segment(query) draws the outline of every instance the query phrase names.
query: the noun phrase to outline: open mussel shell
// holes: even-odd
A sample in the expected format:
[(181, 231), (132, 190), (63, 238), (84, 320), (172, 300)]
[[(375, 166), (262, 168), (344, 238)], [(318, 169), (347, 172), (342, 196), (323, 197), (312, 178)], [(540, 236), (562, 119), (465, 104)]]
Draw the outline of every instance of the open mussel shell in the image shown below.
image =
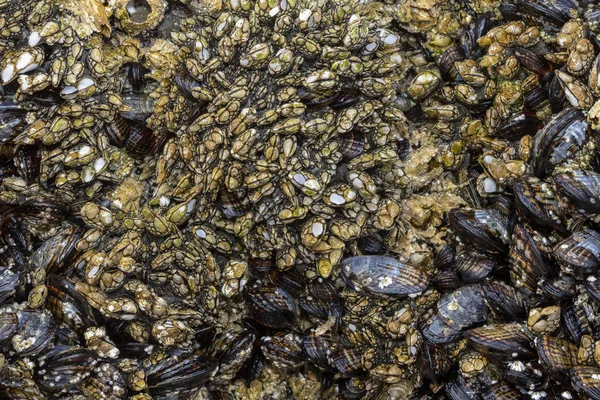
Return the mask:
[(246, 304), (248, 309), (254, 318), (262, 325), (268, 328), (277, 329), (283, 329), (293, 327), (297, 312), (297, 308), (294, 298), (282, 288), (271, 285), (252, 285), (245, 293)]
[(533, 348), (533, 339), (528, 332), (526, 326), (514, 323), (507, 324), (495, 324), (469, 330), (464, 334), (471, 345), (480, 351), (504, 358), (514, 358), (518, 356), (532, 357), (536, 354)]
[(568, 268), (572, 272), (578, 275), (582, 275), (595, 273), (600, 265), (600, 234), (590, 229), (586, 229), (573, 233), (571, 236), (560, 242), (554, 247), (553, 252), (554, 256)]
[(567, 108), (552, 118), (534, 137), (533, 158), (533, 164), (535, 173), (537, 177), (542, 178), (548, 174), (552, 169), (581, 150), (585, 142), (588, 138), (588, 124), (585, 115), (579, 110)]
[(584, 394), (594, 400), (600, 400), (600, 368), (592, 366), (575, 366), (569, 372), (572, 384), (579, 392)]
[(376, 297), (386, 298), (387, 297), (401, 297), (422, 292), (426, 289), (429, 283), (429, 277), (423, 272), (414, 267), (410, 266), (390, 257), (380, 256), (357, 256), (346, 259), (342, 261), (342, 277), (348, 286), (360, 293)]
[(177, 393), (184, 394), (201, 387), (215, 374), (218, 369), (218, 362), (202, 354), (193, 353), (186, 355), (184, 354), (176, 357), (172, 356), (167, 356), (162, 360), (148, 369), (146, 372), (149, 394), (154, 398), (167, 399), (171, 398)]
[(52, 392), (59, 392), (76, 385), (89, 376), (90, 372), (97, 364), (96, 355), (90, 350), (76, 346), (58, 345), (40, 357), (41, 365), (36, 372), (36, 380), (42, 389)]
[(479, 210), (472, 210), (456, 208), (449, 211), (449, 221), (458, 237), (467, 245), (476, 250), (495, 256), (501, 256), (507, 253), (508, 247), (506, 243), (508, 239), (507, 220), (499, 211), (491, 209)]
[(552, 336), (543, 335), (535, 339), (535, 343), (540, 362), (550, 374), (559, 379), (562, 379), (562, 374), (566, 372), (577, 364), (577, 347), (569, 341)]
[(581, 170), (571, 170), (566, 172), (557, 174), (553, 177), (557, 195), (561, 198), (574, 210), (583, 214), (590, 215), (594, 215), (600, 213), (600, 174), (593, 171)]

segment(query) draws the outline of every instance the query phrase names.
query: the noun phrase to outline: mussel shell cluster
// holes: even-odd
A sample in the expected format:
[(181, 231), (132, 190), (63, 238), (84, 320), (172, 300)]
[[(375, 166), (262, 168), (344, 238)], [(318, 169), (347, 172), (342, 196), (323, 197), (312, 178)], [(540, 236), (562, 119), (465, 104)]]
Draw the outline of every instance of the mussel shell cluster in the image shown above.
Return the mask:
[(107, 3), (99, 0), (0, 0), (0, 397), (20, 399), (66, 398), (71, 399), (319, 399), (600, 399), (600, 140), (600, 7), (589, 0), (439, 1), (122, 0)]

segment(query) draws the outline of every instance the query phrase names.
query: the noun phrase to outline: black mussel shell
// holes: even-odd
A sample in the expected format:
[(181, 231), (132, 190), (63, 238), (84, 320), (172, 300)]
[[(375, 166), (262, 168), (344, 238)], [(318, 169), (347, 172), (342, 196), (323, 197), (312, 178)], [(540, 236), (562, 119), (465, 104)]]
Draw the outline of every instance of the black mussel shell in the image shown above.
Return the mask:
[(105, 124), (104, 128), (107, 135), (109, 139), (114, 145), (119, 146), (124, 146), (131, 132), (131, 127), (129, 123), (126, 119), (121, 116), (117, 114), (112, 122)]
[(254, 344), (255, 348), (252, 356), (246, 361), (238, 372), (236, 378), (245, 379), (248, 383), (258, 378), (262, 371), (264, 365), (266, 361), (264, 354), (260, 350), (260, 341), (256, 339)]
[(362, 365), (362, 352), (356, 348), (344, 348), (332, 353), (330, 362), (336, 367), (339, 372), (346, 376), (360, 376), (364, 374), (364, 371)]
[(457, 326), (449, 322), (443, 317), (440, 315), (435, 315), (421, 325), (421, 332), (428, 341), (434, 344), (441, 344), (455, 342), (462, 338), (463, 334), (462, 330)]
[(200, 86), (200, 83), (194, 80), (193, 77), (184, 71), (179, 71), (175, 76), (175, 82), (177, 86), (181, 91), (185, 97), (191, 100), (196, 100), (192, 93), (193, 89)]
[(522, 395), (519, 391), (505, 383), (496, 383), (489, 386), (485, 387), (483, 394), (483, 400), (518, 400), (522, 399)]
[(438, 383), (442, 382), (447, 376), (450, 371), (453, 367), (454, 363), (448, 351), (444, 346), (431, 344), (429, 341), (423, 341), (421, 348), (421, 355), (418, 359), (421, 373), (427, 378), (433, 382)]
[(506, 254), (508, 249), (506, 242), (508, 240), (507, 221), (498, 210), (471, 210), (454, 208), (449, 213), (449, 221), (458, 237), (467, 245), (478, 251), (495, 256), (500, 256)]
[(452, 291), (456, 289), (461, 285), (461, 281), (456, 271), (450, 270), (443, 270), (434, 275), (432, 279), (432, 286), (440, 291), (445, 292)]
[(335, 110), (342, 109), (350, 107), (355, 104), (360, 100), (361, 92), (353, 88), (345, 88), (339, 92), (335, 98), (329, 105), (330, 108)]
[(549, 98), (551, 109), (553, 113), (558, 113), (563, 110), (568, 103), (567, 100), (566, 93), (557, 75), (553, 73), (553, 76), (549, 86)]
[(549, 22), (557, 27), (562, 27), (564, 23), (573, 17), (572, 12), (578, 10), (578, 5), (576, 0), (557, 0), (553, 1), (539, 0), (517, 0), (516, 3), (519, 7), (521, 12), (526, 15), (528, 14), (534, 17), (539, 17)]
[(540, 288), (547, 294), (551, 297), (557, 300), (563, 300), (571, 298), (576, 295), (576, 281), (572, 278), (567, 276), (545, 280), (540, 284)]
[(57, 345), (48, 352), (39, 358), (41, 366), (36, 372), (35, 379), (42, 389), (52, 392), (60, 392), (79, 383), (87, 377), (92, 369), (96, 366), (97, 362), (95, 353), (90, 350), (75, 346)]
[(37, 183), (40, 173), (40, 163), (41, 161), (40, 152), (36, 146), (21, 146), (15, 155), (15, 163), (18, 167), (19, 174), (30, 184)]
[(16, 102), (11, 99), (6, 99), (0, 103), (0, 143), (8, 141), (13, 135), (13, 131), (25, 125), (25, 118), (27, 111), (19, 106)]
[(17, 330), (13, 335), (11, 340), (13, 348), (18, 355), (27, 356), (34, 356), (48, 348), (55, 336), (57, 331), (57, 324), (51, 313), (46, 310), (20, 310), (16, 312), (18, 320), (18, 326)]
[(376, 297), (400, 297), (422, 292), (427, 288), (429, 281), (428, 276), (423, 272), (411, 266), (400, 262), (394, 258), (382, 256), (357, 256), (346, 259), (342, 262), (342, 275), (347, 285), (358, 292), (364, 294)]
[(573, 233), (571, 236), (560, 242), (553, 248), (553, 255), (573, 272), (579, 275), (586, 274), (595, 273), (600, 265), (600, 234), (595, 231), (587, 229)]
[(481, 255), (474, 253), (466, 253), (458, 255), (455, 267), (461, 281), (468, 283), (476, 283), (481, 281), (487, 277), (497, 265), (498, 262), (488, 256)]
[(277, 329), (284, 329), (293, 327), (294, 322), (297, 312), (296, 304), (294, 299), (290, 294), (280, 287), (269, 285), (256, 285), (249, 288), (245, 294), (246, 304), (253, 317), (262, 325), (268, 328)]
[(245, 197), (240, 198), (238, 195), (229, 191), (223, 186), (219, 191), (217, 199), (217, 205), (222, 209), (223, 215), (227, 218), (235, 218), (245, 214), (246, 212), (250, 210), (250, 204), (247, 198)]
[(72, 267), (69, 263), (77, 252), (75, 245), (80, 238), (83, 232), (82, 226), (72, 226), (61, 231), (54, 236), (45, 241), (39, 248), (35, 250), (31, 257), (31, 262), (34, 267), (39, 270), (44, 270), (48, 274), (59, 273), (67, 275)]
[(514, 288), (500, 281), (489, 280), (482, 284), (482, 291), (491, 311), (498, 317), (500, 317), (508, 321), (514, 321), (526, 319), (527, 311), (525, 300), (521, 294), (517, 292)]
[(458, 81), (460, 77), (457, 69), (455, 64), (456, 62), (465, 60), (466, 56), (463, 48), (459, 46), (454, 46), (445, 50), (441, 55), (439, 59), (438, 64), (442, 77), (446, 81)]
[(188, 392), (201, 387), (215, 374), (218, 368), (218, 362), (202, 354), (193, 353), (188, 355), (182, 355), (177, 357), (169, 356), (154, 365), (146, 371), (149, 393), (154, 398), (166, 399), (171, 398), (178, 392), (183, 393)]
[(564, 173), (560, 173), (553, 177), (557, 195), (567, 203), (572, 209), (583, 214), (596, 214), (600, 213), (600, 174), (593, 171), (579, 170), (571, 170)]
[(379, 234), (372, 234), (368, 235), (362, 236), (357, 239), (357, 246), (361, 253), (367, 255), (373, 255), (380, 254), (383, 250), (384, 246), (383, 239)]
[(534, 171), (537, 177), (542, 178), (547, 175), (550, 170), (575, 154), (581, 150), (588, 137), (587, 133), (588, 129), (588, 123), (584, 114), (579, 110), (567, 108), (555, 115), (534, 137), (533, 158), (533, 163)]
[(531, 50), (523, 47), (516, 48), (514, 53), (518, 60), (520, 65), (525, 69), (533, 73), (537, 73), (541, 80), (547, 80), (545, 78), (551, 71), (551, 65), (543, 56), (538, 54)]
[(261, 338), (261, 350), (267, 359), (273, 362), (280, 367), (289, 368), (297, 368), (305, 362), (305, 359), (300, 341), (290, 334), (285, 336), (265, 336)]
[(564, 329), (571, 337), (575, 343), (579, 343), (584, 335), (592, 335), (593, 331), (590, 323), (593, 319), (593, 312), (591, 304), (578, 303), (571, 300), (566, 300), (561, 306), (561, 316)]
[(281, 288), (294, 297), (298, 296), (304, 291), (305, 285), (305, 276), (297, 269), (293, 268), (285, 271), (277, 271), (273, 270), (268, 274), (273, 284)]
[(128, 152), (136, 156), (142, 157), (147, 155), (156, 153), (162, 144), (163, 138), (158, 137), (154, 131), (145, 125), (133, 125), (129, 135), (125, 143), (125, 147)]
[(128, 79), (131, 85), (134, 90), (139, 90), (142, 88), (144, 81), (144, 77), (146, 73), (150, 72), (149, 70), (139, 63), (133, 63), (128, 65), (127, 71), (128, 75)]
[(444, 296), (439, 300), (437, 305), (439, 315), (446, 319), (448, 323), (461, 329), (470, 327), (487, 319), (487, 313), (488, 309), (480, 286), (476, 285), (468, 285), (460, 288), (451, 293)]
[(219, 375), (217, 379), (220, 381), (226, 382), (234, 378), (247, 361), (252, 357), (255, 350), (254, 343), (257, 337), (253, 334), (248, 332), (243, 332), (233, 340), (230, 346), (219, 359)]
[(518, 387), (526, 387), (531, 390), (539, 387), (546, 382), (546, 377), (541, 372), (537, 362), (531, 363), (526, 363), (517, 360), (513, 361), (505, 362), (505, 367), (503, 370), (503, 377), (509, 382)]
[(336, 141), (339, 145), (339, 151), (344, 159), (351, 160), (359, 156), (365, 149), (366, 144), (366, 140), (364, 136), (356, 131), (351, 131), (340, 135), (335, 138)]
[(347, 400), (359, 400), (364, 399), (367, 393), (363, 383), (361, 386), (361, 380), (357, 378), (349, 379), (342, 380), (339, 384), (339, 392), (342, 399)]
[(536, 132), (543, 127), (543, 122), (533, 113), (524, 112), (520, 113), (514, 114), (497, 130), (497, 136), (511, 141), (518, 140), (525, 135), (530, 135)]
[[(526, 110), (532, 111), (536, 111), (540, 110), (545, 106), (549, 104), (549, 99), (550, 97), (548, 88), (538, 86), (524, 96), (524, 106)], [(527, 134), (533, 134), (543, 126), (533, 126), (534, 130), (529, 131)]]
[(495, 324), (469, 330), (464, 334), (471, 345), (480, 351), (505, 358), (516, 358), (518, 355), (527, 357), (531, 357), (535, 355), (533, 347), (533, 339), (530, 335), (525, 325), (513, 323), (507, 324)]
[(451, 400), (479, 400), (479, 392), (478, 388), (471, 386), (462, 376), (457, 376), (446, 384), (444, 388), (446, 396)]
[(561, 379), (561, 374), (565, 373), (577, 364), (577, 347), (572, 343), (566, 340), (551, 336), (543, 335), (534, 340), (541, 364), (545, 367), (548, 372), (557, 378)]
[(79, 386), (79, 388), (84, 396), (89, 398), (102, 399), (100, 398), (117, 399), (124, 398), (127, 391), (127, 384), (123, 375), (117, 367), (109, 363), (105, 362), (98, 365), (91, 371), (90, 377), (84, 380)]
[(435, 260), (434, 258), (433, 268), (441, 270), (453, 268), (455, 263), (456, 254), (456, 250), (455, 246), (451, 245), (446, 245), (440, 249), (440, 250), (436, 255)]
[(513, 236), (513, 241), (510, 248), (510, 272), (511, 280), (516, 288), (524, 288), (531, 292), (535, 292), (538, 284), (541, 279), (551, 277), (552, 273), (550, 266), (545, 260), (536, 243), (524, 225), (518, 225), (514, 227)]
[(144, 123), (148, 117), (152, 114), (154, 99), (147, 94), (133, 92), (135, 93), (123, 93), (123, 103), (131, 108), (131, 111), (122, 112), (120, 113), (123, 118)]
[(551, 229), (562, 233), (566, 231), (565, 227), (562, 220), (556, 197), (551, 185), (533, 178), (521, 181), (516, 181), (513, 185), (513, 190), (515, 194), (515, 203), (520, 214), (522, 216), (529, 221), (536, 227), (543, 229)]
[(51, 274), (47, 279), (48, 294), (46, 302), (46, 306), (55, 316), (59, 320), (64, 322), (76, 332), (83, 336), (83, 334), (87, 328), (97, 326), (99, 321), (96, 317), (96, 312), (90, 305), (86, 299), (73, 284), (67, 279), (57, 275)]
[(478, 45), (477, 41), (489, 31), (494, 25), (494, 21), (485, 14), (483, 14), (478, 16), (476, 20), (471, 25), (469, 29), (465, 30), (464, 34), (460, 37), (461, 46), (469, 57), (470, 58), (478, 58), (484, 54), (484, 50)]
[(333, 366), (330, 362), (329, 356), (335, 348), (334, 340), (328, 335), (316, 335), (314, 332), (308, 331), (303, 334), (302, 346), (305, 354), (312, 363), (318, 367), (328, 370), (333, 370)]
[(0, 305), (13, 293), (19, 282), (20, 272), (12, 270), (6, 267), (0, 267)]
[[(598, 280), (596, 276), (591, 276), (586, 279), (586, 280), (584, 285), (588, 292), (596, 302), (600, 303), (600, 280)], [(575, 282), (576, 281), (572, 280), (573, 286), (573, 293), (575, 293)]]
[(592, 366), (576, 366), (570, 370), (570, 375), (572, 384), (579, 392), (584, 394), (594, 400), (600, 400), (600, 368)]
[(0, 343), (5, 341), (11, 338), (18, 328), (18, 321), (17, 314), (12, 312), (2, 310), (0, 313)]

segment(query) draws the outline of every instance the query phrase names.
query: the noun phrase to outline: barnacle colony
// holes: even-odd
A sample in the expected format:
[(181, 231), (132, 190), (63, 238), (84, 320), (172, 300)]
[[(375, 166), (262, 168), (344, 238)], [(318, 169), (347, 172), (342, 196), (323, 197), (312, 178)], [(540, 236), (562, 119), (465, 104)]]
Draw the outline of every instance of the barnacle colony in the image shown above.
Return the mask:
[(16, 1), (0, 0), (0, 210), (0, 390), (9, 398), (140, 399), (207, 398), (380, 399), (600, 398), (598, 328), (600, 245), (598, 210), (600, 200), (597, 149), (599, 77), (598, 6), (588, 0), (445, 1), (205, 0)]

